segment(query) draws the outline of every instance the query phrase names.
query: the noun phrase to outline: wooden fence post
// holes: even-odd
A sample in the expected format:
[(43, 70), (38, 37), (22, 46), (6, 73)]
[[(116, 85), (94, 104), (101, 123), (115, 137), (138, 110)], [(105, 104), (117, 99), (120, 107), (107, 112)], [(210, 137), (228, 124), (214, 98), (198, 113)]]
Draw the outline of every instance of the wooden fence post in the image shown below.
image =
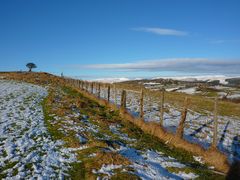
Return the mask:
[(78, 87), (80, 90), (80, 80), (78, 80)]
[(83, 81), (81, 81), (81, 88), (83, 91), (83, 85), (84, 87)]
[(121, 101), (121, 108), (125, 109), (126, 107), (126, 91), (124, 90), (122, 90)]
[(143, 87), (141, 90), (140, 103), (140, 119), (143, 119), (144, 115), (144, 109), (143, 111), (144, 105), (144, 96)]
[(94, 83), (95, 91), (96, 92), (94, 92), (97, 97), (98, 95), (98, 83), (96, 82)]
[(89, 83), (90, 82), (86, 81), (86, 91), (89, 92)]
[(110, 88), (111, 90), (110, 85), (108, 85), (108, 94), (107, 99), (109, 103), (110, 100)]
[(101, 96), (101, 86), (99, 82), (98, 84), (98, 98), (102, 97)]
[(218, 100), (216, 96), (214, 103), (214, 123), (213, 132), (213, 136), (212, 147), (210, 148), (215, 149), (217, 148), (217, 143), (218, 139), (217, 137), (218, 123), (217, 110), (218, 112), (217, 108)]
[(165, 89), (162, 89), (161, 101), (160, 104), (161, 102), (160, 109), (160, 124), (163, 128), (164, 114), (164, 103)]
[(114, 83), (114, 101), (117, 106), (117, 96), (116, 85)]
[(177, 129), (176, 135), (181, 138), (183, 138), (184, 130), (184, 125), (187, 115), (188, 101), (188, 97), (185, 97), (183, 111), (182, 109), (181, 119), (179, 125)]
[(93, 94), (93, 90), (94, 86), (93, 87), (93, 82), (91, 82), (91, 94)]
[(85, 81), (83, 81), (83, 89), (85, 92)]

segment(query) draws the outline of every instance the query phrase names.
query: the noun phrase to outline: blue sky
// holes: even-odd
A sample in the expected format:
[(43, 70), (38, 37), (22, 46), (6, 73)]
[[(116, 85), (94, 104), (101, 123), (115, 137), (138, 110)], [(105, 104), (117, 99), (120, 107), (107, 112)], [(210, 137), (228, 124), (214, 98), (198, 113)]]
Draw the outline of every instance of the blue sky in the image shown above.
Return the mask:
[(70, 76), (79, 76), (83, 78), (112, 77), (144, 77), (198, 74), (239, 74), (240, 62), (240, 21), (239, 0), (131, 0), (75, 0), (0, 0), (0, 71), (25, 70), (26, 62), (35, 62), (38, 67), (35, 71), (45, 71), (57, 74), (63, 73)]

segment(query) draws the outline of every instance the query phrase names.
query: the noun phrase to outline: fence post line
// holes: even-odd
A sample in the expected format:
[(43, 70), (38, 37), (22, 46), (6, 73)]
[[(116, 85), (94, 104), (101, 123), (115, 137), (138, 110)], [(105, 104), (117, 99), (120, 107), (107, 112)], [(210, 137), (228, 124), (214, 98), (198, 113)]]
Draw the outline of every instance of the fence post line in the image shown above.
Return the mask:
[(183, 111), (182, 109), (181, 119), (179, 125), (177, 129), (176, 135), (181, 138), (183, 138), (184, 130), (184, 124), (187, 116), (188, 106), (188, 97), (185, 97)]
[(141, 91), (140, 102), (140, 119), (143, 119), (144, 115), (144, 109), (143, 111), (144, 105), (144, 92), (142, 87)]
[(161, 102), (160, 107), (160, 125), (163, 126), (164, 116), (164, 100), (165, 96), (164, 98), (165, 94), (165, 90), (163, 87), (162, 91), (161, 98), (160, 104)]
[(212, 148), (215, 149), (217, 148), (217, 143), (218, 139), (217, 137), (218, 123), (218, 116), (217, 118), (218, 114), (217, 116), (218, 108), (217, 110), (218, 106), (218, 98), (216, 97), (214, 101), (214, 122), (213, 131), (213, 135)]

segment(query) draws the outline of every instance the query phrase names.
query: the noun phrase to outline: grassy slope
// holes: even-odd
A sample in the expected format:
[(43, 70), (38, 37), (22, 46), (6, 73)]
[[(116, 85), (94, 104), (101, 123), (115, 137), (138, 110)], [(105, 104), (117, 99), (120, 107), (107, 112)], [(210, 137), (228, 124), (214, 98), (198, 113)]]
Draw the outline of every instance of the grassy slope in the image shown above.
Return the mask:
[[(54, 76), (44, 73), (28, 75), (28, 73), (20, 75), (14, 73), (9, 75), (9, 79), (23, 80), (32, 83), (52, 87), (49, 90), (49, 96), (45, 99), (43, 103), (46, 125), (53, 138), (58, 139), (63, 139), (68, 147), (79, 147), (79, 142), (75, 137), (73, 132), (68, 132), (67, 136), (61, 133), (59, 129), (64, 121), (61, 121), (57, 124), (53, 125), (51, 124), (52, 118), (50, 115), (54, 113), (63, 118), (66, 114), (71, 113), (71, 109), (68, 107), (72, 104), (76, 104), (80, 109), (82, 114), (88, 115), (91, 122), (99, 126), (100, 130), (98, 134), (86, 134), (89, 140), (88, 144), (89, 148), (78, 152), (78, 158), (81, 162), (72, 164), (72, 169), (70, 172), (72, 178), (77, 179), (81, 178), (90, 179), (97, 177), (92, 173), (92, 169), (101, 167), (101, 165), (110, 163), (114, 160), (127, 166), (129, 163), (126, 159), (116, 154), (103, 154), (102, 149), (108, 146), (105, 140), (97, 140), (94, 135), (101, 137), (105, 134), (110, 135), (112, 140), (120, 140), (109, 131), (108, 125), (116, 122), (122, 126), (121, 131), (128, 134), (129, 137), (139, 139), (134, 145), (135, 148), (140, 149), (152, 149), (161, 151), (171, 156), (184, 163), (190, 164), (191, 168), (186, 168), (185, 172), (194, 172), (200, 175), (200, 178), (208, 179), (223, 178), (222, 176), (216, 175), (209, 171), (206, 167), (201, 165), (193, 159), (191, 154), (186, 151), (167, 146), (156, 138), (144, 133), (130, 122), (120, 118), (117, 111), (112, 111), (112, 110), (100, 105), (96, 102), (85, 97), (80, 93), (68, 87), (64, 86), (60, 87), (59, 84), (64, 85), (64, 82)], [(126, 179), (126, 177), (136, 179), (134, 175), (118, 173), (112, 178)], [(93, 153), (97, 154), (95, 158), (89, 158), (88, 155)], [(179, 169), (173, 168), (169, 168), (169, 171), (175, 172)], [(55, 102), (56, 97), (61, 97), (59, 102)]]
[[(125, 121), (119, 117), (118, 112), (108, 109), (89, 99), (85, 97), (81, 94), (74, 90), (69, 87), (63, 87), (62, 90), (66, 93), (66, 97), (69, 101), (73, 103), (73, 99), (80, 101), (81, 107), (81, 113), (89, 116), (92, 123), (97, 124), (100, 128), (100, 132), (96, 135), (100, 137), (104, 134), (111, 135), (112, 141), (117, 140), (121, 140), (114, 136), (109, 130), (109, 125), (117, 122), (121, 127), (121, 132), (128, 134), (129, 137), (137, 139), (137, 140), (133, 147), (140, 150), (153, 149), (164, 153), (175, 158), (183, 163), (191, 165), (185, 169), (186, 173), (190, 172), (194, 172), (200, 175), (200, 178), (208, 179), (221, 178), (223, 177), (212, 173), (208, 170), (206, 166), (200, 164), (193, 159), (192, 154), (180, 149), (169, 147), (165, 144), (154, 137), (143, 132), (129, 121)], [(108, 164), (110, 159), (114, 160), (114, 162), (119, 162), (119, 164), (123, 164), (127, 165), (130, 163), (118, 154), (107, 154), (102, 153), (101, 148), (107, 148), (107, 145), (105, 141), (97, 140), (92, 137), (94, 142), (90, 142), (91, 147), (85, 150), (79, 152), (79, 159), (83, 162), (73, 164), (73, 168), (71, 172), (71, 176), (77, 178), (81, 177), (86, 179), (96, 177), (90, 172), (94, 169), (100, 168), (102, 164)], [(67, 139), (57, 132), (58, 126), (51, 126), (49, 122), (52, 120), (48, 118), (48, 114), (51, 110), (52, 102), (46, 103), (52, 98), (53, 94), (51, 93), (49, 97), (44, 102), (46, 122), (48, 124), (48, 128), (53, 137), (60, 139)], [(89, 158), (86, 156), (94, 152), (98, 154), (96, 158)], [(173, 168), (169, 168), (169, 172), (175, 172), (182, 171), (182, 169)], [(118, 173), (114, 176), (116, 177), (124, 179), (126, 174)], [(134, 175), (127, 174), (128, 177), (134, 178)], [(68, 139), (75, 138), (70, 136)], [(73, 143), (68, 145), (70, 148)]]

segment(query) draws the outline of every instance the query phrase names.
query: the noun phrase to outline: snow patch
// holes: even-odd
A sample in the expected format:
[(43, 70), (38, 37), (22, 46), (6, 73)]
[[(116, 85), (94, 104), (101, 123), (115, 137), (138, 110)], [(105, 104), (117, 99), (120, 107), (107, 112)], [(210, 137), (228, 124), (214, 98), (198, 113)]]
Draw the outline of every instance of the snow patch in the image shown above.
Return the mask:
[(193, 88), (190, 88), (178, 90), (176, 91), (179, 92), (189, 94), (195, 94), (196, 92), (196, 87), (191, 87)]

